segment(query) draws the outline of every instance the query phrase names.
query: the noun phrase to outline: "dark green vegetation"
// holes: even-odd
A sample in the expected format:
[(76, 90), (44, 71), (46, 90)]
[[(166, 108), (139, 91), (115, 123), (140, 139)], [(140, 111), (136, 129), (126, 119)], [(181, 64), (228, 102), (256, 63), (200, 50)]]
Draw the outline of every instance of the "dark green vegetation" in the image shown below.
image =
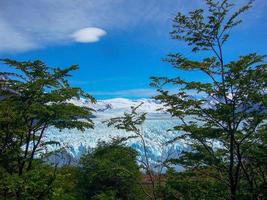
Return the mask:
[[(224, 57), (224, 46), (230, 37), (230, 31), (240, 23), (239, 17), (252, 6), (252, 1), (235, 11), (235, 6), (228, 1), (206, 0), (208, 10), (197, 9), (186, 15), (179, 12), (175, 18), (172, 35), (173, 39), (186, 42), (193, 52), (199, 54), (199, 58), (205, 56), (202, 60), (192, 60), (179, 53), (171, 54), (166, 58), (177, 70), (189, 73), (202, 73), (206, 78), (204, 83), (199, 80), (189, 81), (184, 77), (153, 77), (151, 85), (157, 88), (160, 94), (154, 98), (163, 103), (171, 115), (181, 121), (181, 125), (173, 128), (184, 133), (170, 143), (182, 140), (191, 145), (191, 151), (182, 153), (179, 158), (168, 159), (161, 163), (161, 167), (166, 167), (166, 174), (156, 173), (146, 154), (147, 149), (144, 137), (140, 128), (145, 119), (145, 114), (137, 112), (138, 107), (123, 116), (109, 120), (108, 125), (134, 132), (136, 138), (141, 140), (146, 158), (139, 160), (141, 166), (137, 164), (137, 152), (123, 144), (124, 139), (115, 140), (110, 143), (100, 143), (98, 147), (83, 157), (77, 166), (56, 166), (43, 162), (51, 153), (46, 152), (47, 146), (57, 144), (53, 142), (44, 142), (43, 136), (48, 127), (53, 126), (59, 129), (76, 128), (82, 131), (86, 128), (93, 128), (93, 123), (90, 118), (93, 110), (86, 107), (79, 107), (69, 103), (68, 99), (86, 97), (94, 103), (95, 99), (78, 88), (72, 87), (68, 82), (68, 76), (78, 66), (72, 66), (66, 69), (50, 68), (40, 61), (22, 62), (6, 59), (1, 61), (10, 66), (10, 72), (0, 72), (0, 199), (33, 200), (51, 199), (56, 200), (81, 200), (85, 199), (104, 200), (158, 199), (167, 200), (177, 199), (182, 200), (229, 200), (252, 200), (267, 199), (267, 123), (267, 77), (265, 56), (254, 53), (242, 56), (238, 60), (227, 62)], [(170, 167), (177, 165), (184, 166), (184, 171), (178, 172)], [(174, 94), (165, 89), (169, 85), (177, 89), (178, 93)], [(187, 120), (190, 115), (194, 120)], [(214, 104), (208, 104), (212, 100)]]
[(101, 143), (96, 150), (83, 157), (80, 162), (81, 166), (79, 167), (78, 188), (79, 192), (86, 198), (83, 199), (124, 199), (139, 200), (143, 199), (141, 189), (141, 174), (138, 166), (136, 160), (137, 152), (131, 148), (120, 145), (116, 140), (110, 144)]
[[(194, 10), (187, 15), (178, 13), (174, 20), (173, 30), (171, 34), (174, 39), (184, 41), (191, 49), (201, 57), (208, 55), (201, 60), (192, 60), (179, 53), (171, 54), (166, 59), (175, 69), (191, 73), (201, 73), (206, 77), (205, 81), (189, 81), (182, 77), (154, 77), (152, 85), (158, 88), (160, 94), (155, 97), (167, 107), (169, 113), (181, 120), (182, 125), (173, 128), (185, 133), (176, 140), (183, 140), (191, 144), (192, 151), (183, 153), (179, 159), (171, 160), (170, 163), (183, 165), (186, 170), (182, 179), (176, 183), (172, 181), (166, 183), (170, 188), (176, 190), (182, 199), (257, 199), (266, 198), (266, 167), (267, 162), (266, 151), (267, 128), (266, 124), (267, 104), (267, 78), (265, 56), (254, 53), (242, 56), (238, 60), (226, 62), (224, 55), (224, 47), (230, 37), (231, 30), (241, 23), (240, 16), (252, 6), (253, 1), (233, 12), (234, 5), (226, 0), (221, 1), (205, 0), (208, 8), (207, 14), (203, 9)], [(169, 84), (180, 89), (179, 92), (171, 95), (164, 87)], [(211, 194), (215, 186), (227, 190)], [(206, 185), (196, 184), (195, 180), (200, 179), (204, 181), (208, 181)], [(200, 188), (193, 188), (192, 192), (186, 187), (195, 185)], [(194, 120), (186, 120), (186, 116), (193, 116)], [(184, 187), (179, 185), (180, 182), (182, 186), (184, 182), (189, 185)], [(171, 174), (180, 178), (182, 174)], [(217, 103), (209, 105), (210, 100)], [(204, 175), (210, 179), (200, 178)], [(200, 94), (192, 96), (192, 92)], [(205, 50), (205, 54), (201, 54)]]
[(68, 166), (59, 169), (53, 193), (55, 195), (50, 199), (57, 200), (65, 199), (68, 200), (83, 200), (87, 199), (100, 200), (121, 200), (125, 199), (134, 200), (140, 200), (144, 199), (141, 184), (141, 175), (136, 160), (137, 152), (131, 148), (127, 147), (117, 140), (110, 143), (100, 143), (96, 149), (83, 156), (78, 167)]
[[(51, 197), (51, 186), (55, 178), (56, 169), (51, 171), (41, 160), (47, 156), (46, 150), (47, 146), (55, 144), (55, 142), (44, 142), (43, 137), (46, 130), (50, 125), (60, 129), (67, 128), (76, 128), (80, 130), (87, 128), (93, 128), (93, 123), (89, 117), (92, 113), (92, 109), (84, 107), (79, 107), (66, 102), (72, 98), (86, 97), (93, 101), (95, 100), (80, 89), (71, 87), (66, 79), (71, 71), (76, 70), (78, 66), (72, 66), (62, 70), (58, 68), (50, 68), (40, 61), (28, 62), (19, 62), (12, 60), (6, 59), (1, 61), (10, 66), (10, 72), (1, 72), (0, 93), (1, 100), (0, 105), (0, 145), (1, 189), (0, 193), (3, 198), (10, 199), (43, 199)], [(38, 155), (40, 159), (34, 159)]]

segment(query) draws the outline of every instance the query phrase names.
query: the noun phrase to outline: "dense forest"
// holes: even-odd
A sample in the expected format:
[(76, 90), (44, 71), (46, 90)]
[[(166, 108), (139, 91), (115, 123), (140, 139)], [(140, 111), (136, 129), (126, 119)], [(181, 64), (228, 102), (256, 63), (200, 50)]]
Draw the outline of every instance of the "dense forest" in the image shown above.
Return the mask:
[[(132, 107), (131, 111), (121, 116), (102, 122), (107, 125), (133, 133), (133, 137), (115, 138), (109, 142), (99, 142), (98, 146), (82, 156), (77, 164), (61, 165), (48, 161), (49, 157), (65, 149), (59, 149), (55, 152), (48, 151), (50, 145), (58, 145), (57, 141), (44, 141), (44, 135), (50, 126), (60, 130), (67, 129), (76, 129), (82, 131), (95, 128), (91, 115), (95, 112), (92, 108), (74, 105), (68, 101), (74, 98), (85, 98), (92, 103), (96, 102), (95, 98), (81, 89), (71, 85), (68, 79), (72, 72), (78, 70), (78, 66), (74, 65), (64, 69), (50, 67), (40, 60), (23, 62), (4, 58), (0, 61), (10, 67), (10, 71), (0, 71), (0, 199), (13, 200), (89, 200), (174, 200), (262, 200), (267, 199), (267, 74), (266, 56), (253, 53), (242, 55), (237, 59), (230, 61), (225, 56), (224, 46), (231, 37), (231, 31), (241, 23), (241, 16), (253, 6), (254, 0), (238, 8), (229, 0), (205, 0), (206, 7), (194, 10), (188, 13), (177, 13), (173, 21), (172, 39), (184, 42), (199, 59), (193, 60), (180, 53), (170, 53), (164, 60), (172, 65), (175, 69), (187, 73), (201, 73), (205, 79), (191, 81), (185, 77), (151, 77), (151, 86), (159, 93), (154, 98), (160, 102), (171, 116), (182, 123), (172, 129), (183, 134), (167, 143), (183, 142), (190, 146), (190, 150), (184, 151), (177, 157), (171, 157), (165, 160), (158, 166), (153, 165), (147, 154), (147, 146), (141, 127), (146, 119), (146, 114), (138, 111), (139, 106)], [(126, 145), (124, 142), (133, 138), (140, 140), (145, 153), (144, 159), (140, 160), (136, 150)], [(168, 88), (175, 88), (176, 93), (170, 92)], [(183, 170), (176, 170), (178, 165)]]

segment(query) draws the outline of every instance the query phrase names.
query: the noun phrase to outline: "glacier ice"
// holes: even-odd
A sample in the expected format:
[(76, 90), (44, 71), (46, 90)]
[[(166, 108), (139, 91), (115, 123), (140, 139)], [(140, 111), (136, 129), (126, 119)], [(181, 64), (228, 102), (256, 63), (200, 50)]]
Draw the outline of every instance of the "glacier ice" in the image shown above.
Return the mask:
[[(180, 123), (178, 120), (170, 117), (170, 115), (166, 113), (159, 102), (149, 99), (132, 100), (120, 98), (115, 98), (117, 99), (102, 100), (93, 105), (84, 99), (78, 100), (73, 99), (70, 102), (76, 105), (93, 107), (96, 111), (93, 120), (95, 124), (95, 129), (87, 129), (83, 132), (79, 131), (76, 129), (65, 129), (61, 131), (54, 128), (49, 128), (45, 135), (45, 141), (56, 141), (60, 143), (60, 146), (52, 145), (49, 151), (64, 147), (65, 153), (53, 158), (59, 162), (63, 160), (66, 162), (71, 162), (69, 160), (77, 161), (83, 154), (97, 145), (99, 141), (109, 141), (113, 138), (118, 137), (125, 137), (133, 135), (135, 134), (121, 130), (119, 130), (113, 127), (108, 127), (102, 122), (113, 117), (122, 116), (124, 112), (130, 111), (130, 106), (136, 106), (143, 102), (142, 106), (139, 108), (139, 112), (147, 112), (147, 118), (142, 127), (140, 127), (146, 143), (148, 155), (150, 160), (156, 162), (163, 159), (171, 154), (177, 155), (184, 149), (188, 147), (182, 143), (177, 143), (174, 145), (165, 145), (167, 141), (171, 140), (179, 135), (179, 132), (169, 130)], [(127, 140), (127, 145), (131, 146), (139, 152), (141, 159), (144, 155), (143, 147), (139, 138)]]

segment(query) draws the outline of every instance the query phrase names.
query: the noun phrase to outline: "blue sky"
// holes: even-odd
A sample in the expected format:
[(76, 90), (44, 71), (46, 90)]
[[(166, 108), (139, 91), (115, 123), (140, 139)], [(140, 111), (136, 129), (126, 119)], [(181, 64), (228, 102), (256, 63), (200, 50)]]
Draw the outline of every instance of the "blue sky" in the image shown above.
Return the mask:
[[(149, 97), (155, 94), (154, 90), (149, 87), (149, 76), (172, 76), (181, 75), (191, 79), (204, 79), (197, 74), (193, 75), (183, 74), (172, 69), (170, 65), (161, 61), (167, 53), (174, 52), (180, 52), (188, 56), (198, 59), (197, 55), (192, 54), (184, 44), (170, 39), (171, 21), (176, 12), (181, 11), (185, 12), (203, 5), (203, 0), (26, 0), (1, 0), (0, 5), (0, 57), (21, 60), (30, 60), (41, 59), (49, 65), (62, 67), (74, 64), (79, 64), (80, 70), (74, 73), (71, 79), (72, 84), (80, 87), (100, 99), (117, 97), (138, 98)], [(256, 0), (254, 8), (243, 17), (246, 22), (233, 31), (233, 35), (225, 49), (225, 55), (229, 60), (250, 52), (266, 53), (267, 37), (267, 0)], [(244, 4), (246, 0), (237, 0), (238, 5)], [(0, 68), (5, 69), (1, 64)]]

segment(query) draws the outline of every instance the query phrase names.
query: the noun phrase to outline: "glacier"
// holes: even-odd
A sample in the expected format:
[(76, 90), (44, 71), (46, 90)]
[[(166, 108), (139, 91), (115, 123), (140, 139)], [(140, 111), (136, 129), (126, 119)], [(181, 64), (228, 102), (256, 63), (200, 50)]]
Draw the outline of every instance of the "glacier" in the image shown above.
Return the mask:
[[(179, 124), (179, 120), (171, 117), (169, 114), (164, 111), (164, 107), (158, 101), (151, 99), (143, 99), (133, 100), (121, 98), (114, 98), (116, 99), (100, 100), (95, 104), (91, 104), (88, 100), (84, 99), (79, 100), (75, 99), (70, 100), (70, 103), (80, 106), (87, 106), (92, 108), (96, 111), (92, 118), (95, 124), (95, 129), (87, 129), (83, 132), (76, 129), (65, 129), (61, 131), (51, 127), (46, 131), (45, 137), (45, 141), (56, 141), (61, 145), (52, 145), (47, 151), (53, 151), (57, 149), (64, 149), (64, 153), (56, 154), (50, 158), (50, 161), (66, 164), (67, 163), (76, 163), (83, 154), (92, 149), (95, 148), (100, 141), (108, 142), (113, 138), (122, 137), (126, 137), (134, 135), (134, 133), (119, 130), (113, 127), (109, 127), (104, 123), (104, 121), (114, 117), (122, 116), (124, 112), (129, 112), (132, 106), (137, 106), (142, 103), (138, 110), (138, 111), (142, 113), (144, 112), (148, 114), (145, 122), (140, 128), (146, 143), (148, 156), (151, 162), (160, 162), (167, 158), (178, 156), (181, 152), (183, 150), (188, 148), (186, 144), (182, 142), (177, 142), (174, 144), (166, 144), (167, 142), (182, 134), (170, 129)], [(140, 158), (144, 158), (144, 150), (140, 138), (126, 140), (126, 144), (136, 149), (140, 156)]]

